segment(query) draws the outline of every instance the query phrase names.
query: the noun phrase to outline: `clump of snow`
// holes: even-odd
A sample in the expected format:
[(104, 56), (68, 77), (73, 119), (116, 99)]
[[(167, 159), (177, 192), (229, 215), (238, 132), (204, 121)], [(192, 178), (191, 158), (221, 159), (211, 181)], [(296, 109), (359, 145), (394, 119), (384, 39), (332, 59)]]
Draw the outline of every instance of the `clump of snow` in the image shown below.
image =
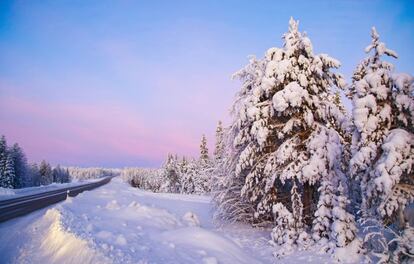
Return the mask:
[(0, 187), (0, 196), (9, 195), (14, 195), (15, 193), (13, 189), (6, 188)]
[(107, 202), (106, 208), (110, 210), (116, 210), (120, 209), (120, 207), (116, 200), (114, 200), (110, 201), (108, 204)]
[(121, 234), (119, 235), (118, 235), (115, 242), (116, 242), (116, 244), (123, 246), (127, 245), (127, 241), (123, 235)]
[(281, 112), (283, 111), (290, 106), (292, 107), (296, 107), (301, 106), (303, 101), (308, 97), (308, 93), (307, 90), (302, 87), (296, 82), (291, 82), (281, 91), (277, 92), (273, 97), (273, 105), (276, 111)]
[(362, 244), (360, 240), (356, 239), (355, 239), (345, 247), (340, 247), (336, 248), (334, 253), (334, 257), (338, 262), (343, 263), (359, 263), (363, 262), (362, 248)]
[(111, 232), (104, 230), (103, 230), (99, 232), (95, 235), (99, 238), (104, 239), (108, 239), (112, 238), (113, 234)]
[(192, 212), (187, 212), (182, 218), (182, 219), (186, 224), (188, 226), (200, 226), (200, 222), (196, 214)]
[(216, 258), (214, 257), (207, 257), (202, 259), (204, 264), (218, 264), (218, 262)]

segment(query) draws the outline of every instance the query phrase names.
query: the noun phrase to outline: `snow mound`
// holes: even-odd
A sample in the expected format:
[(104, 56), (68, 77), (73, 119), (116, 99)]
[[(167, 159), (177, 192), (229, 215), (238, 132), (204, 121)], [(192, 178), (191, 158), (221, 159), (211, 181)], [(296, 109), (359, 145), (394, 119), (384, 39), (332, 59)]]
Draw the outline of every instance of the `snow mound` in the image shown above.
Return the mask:
[(0, 187), (0, 196), (5, 195), (13, 195), (16, 193), (12, 190), (14, 189), (11, 189)]
[(192, 255), (196, 255), (200, 248), (208, 254), (202, 258), (204, 263), (213, 263), (214, 260), (207, 255), (213, 255), (220, 260), (220, 263), (227, 263), (231, 264), (235, 263), (244, 264), (242, 263), (251, 264), (259, 263), (257, 260), (252, 258), (236, 244), (232, 241), (215, 233), (199, 227), (190, 227), (184, 228), (166, 231), (159, 235), (159, 239), (162, 241), (168, 241), (173, 243), (185, 251), (190, 252), (195, 251)]
[(110, 201), (108, 204), (107, 202), (106, 208), (109, 210), (116, 210), (120, 209), (120, 207), (117, 201), (115, 200)]
[(207, 258), (203, 258), (203, 264), (218, 264), (218, 262), (216, 258), (214, 257), (205, 257)]
[(31, 255), (29, 262), (38, 263), (46, 263), (50, 261), (54, 263), (111, 263), (111, 261), (96, 251), (84, 240), (71, 233), (63, 227), (61, 219), (62, 217), (60, 211), (54, 208), (55, 209), (49, 209), (46, 213), (36, 224), (40, 226), (48, 226), (46, 233), (45, 233), (39, 248), (40, 252), (34, 256), (40, 259), (33, 259)]
[(362, 263), (362, 256), (361, 251), (362, 245), (360, 240), (356, 239), (355, 240), (345, 247), (341, 248), (336, 248), (334, 255), (334, 257), (338, 262), (343, 263)]
[(186, 224), (186, 225), (191, 227), (194, 226), (200, 226), (200, 222), (196, 214), (192, 212), (187, 212), (182, 218), (182, 219)]
[(158, 228), (162, 230), (166, 229), (175, 228), (181, 225), (180, 221), (171, 213), (164, 209), (142, 205), (137, 202), (131, 202), (129, 206), (121, 211), (121, 213), (124, 217), (124, 218), (137, 220), (142, 224), (146, 226)]

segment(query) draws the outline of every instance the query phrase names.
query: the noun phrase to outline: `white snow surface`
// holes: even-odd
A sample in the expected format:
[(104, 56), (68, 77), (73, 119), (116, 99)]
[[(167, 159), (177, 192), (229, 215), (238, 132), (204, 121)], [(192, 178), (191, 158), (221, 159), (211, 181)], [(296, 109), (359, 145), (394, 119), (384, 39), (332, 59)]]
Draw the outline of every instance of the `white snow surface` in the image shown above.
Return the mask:
[(218, 228), (212, 222), (212, 208), (209, 196), (185, 195), (147, 192), (131, 187), (120, 179), (115, 178), (108, 184), (92, 191), (87, 191), (75, 197), (23, 217), (17, 218), (0, 224), (0, 263), (233, 263), (296, 263), (301, 260), (310, 263), (330, 263), (332, 259), (330, 255), (308, 251), (298, 251), (282, 259), (276, 259), (272, 254), (274, 248), (269, 243), (269, 230), (257, 229), (241, 224), (235, 224)]

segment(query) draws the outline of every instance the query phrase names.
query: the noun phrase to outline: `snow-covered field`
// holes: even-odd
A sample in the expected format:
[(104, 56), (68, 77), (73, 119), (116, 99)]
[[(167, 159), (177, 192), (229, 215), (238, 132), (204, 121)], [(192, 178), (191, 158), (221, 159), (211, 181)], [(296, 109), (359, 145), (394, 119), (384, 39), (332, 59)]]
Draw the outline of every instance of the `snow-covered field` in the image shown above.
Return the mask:
[(296, 263), (300, 262), (313, 263), (331, 263), (332, 259), (326, 254), (321, 255), (307, 251), (295, 253), (279, 261), (272, 256), (274, 249), (268, 243), (269, 230), (261, 230), (242, 225), (234, 225), (217, 229), (212, 222), (212, 210), (209, 197), (205, 196), (153, 193), (132, 188), (121, 180), (115, 178), (108, 184), (92, 191), (87, 191), (74, 198), (69, 198), (63, 202), (35, 212), (29, 215), (0, 224), (0, 263), (233, 263)]

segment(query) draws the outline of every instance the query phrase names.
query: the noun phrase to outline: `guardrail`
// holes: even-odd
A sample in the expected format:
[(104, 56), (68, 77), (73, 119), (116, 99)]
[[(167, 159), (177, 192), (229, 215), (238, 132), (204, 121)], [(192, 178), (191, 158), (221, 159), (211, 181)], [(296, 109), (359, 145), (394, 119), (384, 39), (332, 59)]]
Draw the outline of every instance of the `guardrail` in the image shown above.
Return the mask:
[(22, 196), (15, 198), (0, 201), (0, 222), (3, 222), (13, 218), (27, 214), (31, 212), (50, 205), (64, 200), (68, 197), (67, 196), (73, 197), (84, 191), (93, 189), (104, 185), (110, 181), (113, 177), (107, 177), (99, 181), (82, 185), (64, 188), (58, 190), (48, 191), (31, 195)]

